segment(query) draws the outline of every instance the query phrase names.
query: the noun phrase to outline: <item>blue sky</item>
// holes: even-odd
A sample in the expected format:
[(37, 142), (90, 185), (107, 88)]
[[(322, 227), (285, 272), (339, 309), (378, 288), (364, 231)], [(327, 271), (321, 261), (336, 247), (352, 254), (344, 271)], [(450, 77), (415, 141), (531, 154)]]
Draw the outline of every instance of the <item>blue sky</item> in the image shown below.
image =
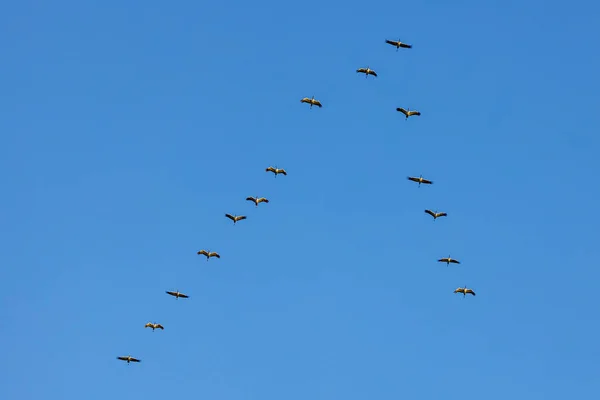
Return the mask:
[[(1, 147), (0, 252), (0, 382), (6, 399), (101, 399), (109, 396), (157, 399), (169, 396), (218, 400), (457, 399), (469, 394), (486, 399), (558, 399), (566, 396), (591, 399), (600, 391), (598, 293), (600, 275), (595, 261), (599, 219), (594, 209), (598, 202), (600, 55), (596, 49), (600, 6), (590, 1), (476, 1), (405, 3), (391, 2), (163, 2), (150, 0), (125, 2), (25, 1), (5, 3), (0, 14)], [(203, 248), (219, 251), (223, 258), (207, 262), (195, 252)], [(451, 292), (462, 284), (474, 288), (478, 296), (464, 298)], [(402, 39), (415, 47), (397, 52), (384, 39)], [(418, 188), (405, 177), (421, 174), (435, 184)], [(423, 114), (405, 121), (395, 107), (418, 109)], [(288, 175), (275, 178), (263, 170), (271, 164), (287, 169)], [(376, 70), (380, 77), (366, 79), (354, 71), (366, 65)], [(315, 95), (325, 107), (312, 109), (298, 100)], [(257, 208), (243, 199), (252, 194), (271, 199)], [(435, 222), (422, 211), (428, 207), (449, 213)], [(463, 263), (448, 267), (435, 261), (450, 254)], [(130, 366), (115, 359), (128, 353), (143, 360)], [(155, 332), (142, 328), (147, 321), (161, 322), (166, 330)], [(192, 298), (172, 299), (164, 291), (180, 289)], [(234, 227), (223, 213), (248, 215)]]

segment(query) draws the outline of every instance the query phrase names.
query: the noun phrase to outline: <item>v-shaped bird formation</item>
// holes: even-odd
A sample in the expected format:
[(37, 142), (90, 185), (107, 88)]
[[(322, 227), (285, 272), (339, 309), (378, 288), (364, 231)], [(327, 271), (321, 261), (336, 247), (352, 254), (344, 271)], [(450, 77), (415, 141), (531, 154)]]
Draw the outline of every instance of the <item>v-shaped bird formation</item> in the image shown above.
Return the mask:
[[(314, 95), (310, 97), (304, 97), (299, 101), (308, 105), (311, 110), (315, 106), (323, 109), (323, 104)], [(207, 263), (211, 258), (220, 259), (221, 255), (218, 252), (206, 249), (197, 251), (197, 255), (205, 256)], [(402, 107), (397, 107), (396, 111), (402, 113), (405, 117), (406, 122), (410, 117), (421, 116), (421, 112)], [(406, 177), (408, 180), (418, 184), (419, 189), (421, 185), (432, 185), (434, 181), (424, 178), (421, 174), (419, 177), (411, 176)], [(385, 39), (385, 43), (395, 47), (397, 52), (400, 49), (412, 49), (412, 45), (399, 41)], [(265, 197), (253, 196), (247, 196), (246, 201), (253, 202), (256, 209), (261, 203), (268, 204), (270, 200)], [(378, 78), (377, 72), (368, 66), (356, 69), (356, 73), (364, 74), (366, 79), (371, 75)], [(288, 176), (285, 169), (272, 166), (268, 166), (264, 171), (273, 173), (275, 179), (279, 175)], [(234, 226), (239, 222), (247, 219), (247, 215), (241, 215), (225, 213), (225, 217), (232, 221)], [(447, 217), (448, 213), (425, 209), (424, 212), (432, 217), (434, 222), (441, 217)], [(474, 290), (466, 286), (455, 289), (454, 293), (463, 294), (463, 298), (468, 294), (475, 296)], [(441, 263), (446, 263), (446, 267), (451, 264), (462, 264), (456, 259), (449, 256), (436, 260)], [(188, 295), (177, 290), (175, 291), (166, 291), (166, 293), (178, 300), (179, 298), (188, 299)], [(128, 354), (127, 356), (117, 356), (118, 360), (125, 361), (129, 365), (131, 362), (138, 363), (142, 361)], [(165, 328), (159, 323), (153, 322), (149, 322), (145, 324), (144, 328), (151, 328), (153, 332), (157, 329), (164, 330)]]

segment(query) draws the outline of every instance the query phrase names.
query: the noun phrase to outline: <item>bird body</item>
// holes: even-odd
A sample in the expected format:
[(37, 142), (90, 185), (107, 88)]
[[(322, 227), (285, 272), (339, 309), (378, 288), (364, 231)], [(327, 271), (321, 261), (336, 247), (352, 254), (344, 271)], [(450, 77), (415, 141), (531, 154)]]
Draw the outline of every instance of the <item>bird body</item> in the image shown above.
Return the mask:
[(300, 100), (302, 102), (300, 103), (305, 103), (310, 104), (310, 108), (312, 108), (313, 105), (318, 106), (320, 109), (322, 106), (322, 104), (312, 96), (312, 98), (305, 97)]
[(422, 184), (432, 184), (433, 182), (429, 180), (422, 178), (422, 176), (417, 177), (407, 177), (408, 180), (418, 183), (420, 188), (421, 183)]
[(397, 108), (395, 110), (404, 114), (406, 118), (404, 119), (406, 120), (411, 116), (419, 116), (422, 114), (418, 111), (410, 111), (410, 109), (405, 109), (401, 107)]
[(287, 173), (284, 169), (280, 169), (275, 167), (269, 166), (270, 167), (266, 168), (266, 172), (273, 172), (275, 176), (275, 178), (278, 174), (287, 175)]
[(145, 326), (145, 328), (149, 328), (148, 327), (152, 328), (153, 332), (155, 329), (159, 329), (164, 330), (164, 328), (161, 324), (148, 322)]
[(177, 290), (178, 291), (172, 292), (174, 291), (166, 291), (166, 293), (170, 295), (175, 297), (177, 299), (181, 297), (182, 298), (189, 298), (189, 296), (182, 293)]
[(125, 361), (129, 364), (131, 362), (141, 362), (141, 360), (134, 358), (129, 355), (127, 356), (120, 356), (116, 358), (123, 361)]
[(440, 217), (447, 216), (447, 213), (443, 212), (439, 213), (428, 210), (428, 209), (424, 212), (430, 215), (434, 218), (434, 221), (438, 218)]
[(368, 75), (372, 75), (376, 77), (377, 77), (377, 73), (373, 70), (368, 67), (366, 68), (360, 68), (355, 71), (358, 73), (364, 73), (367, 79)]
[(225, 216), (233, 221), (234, 225), (238, 222), (238, 221), (243, 220), (247, 218), (246, 216), (236, 216), (229, 214), (225, 214)]
[(259, 197), (247, 197), (246, 200), (254, 202), (256, 207), (257, 207), (259, 203), (263, 202), (265, 203), (269, 203), (269, 200), (263, 197), (257, 198)]
[(409, 49), (412, 48), (412, 45), (407, 44), (400, 41), (401, 40), (396, 41), (388, 40), (386, 38), (386, 43), (396, 47), (397, 51), (398, 51), (399, 48), (405, 48)]
[(456, 289), (455, 289), (454, 293), (462, 293), (464, 298), (467, 295), (465, 294), (470, 294), (474, 296), (476, 295), (474, 291), (473, 290), (468, 288), (465, 286), (464, 288), (460, 287)]
[(216, 252), (210, 252), (204, 249), (197, 252), (198, 255), (202, 255), (206, 256), (207, 262), (211, 256), (212, 257), (220, 258), (220, 255)]
[(452, 259), (449, 255), (448, 257), (439, 259), (438, 262), (443, 262), (447, 263), (447, 267), (450, 263), (459, 264), (461, 263), (458, 260), (454, 259)]

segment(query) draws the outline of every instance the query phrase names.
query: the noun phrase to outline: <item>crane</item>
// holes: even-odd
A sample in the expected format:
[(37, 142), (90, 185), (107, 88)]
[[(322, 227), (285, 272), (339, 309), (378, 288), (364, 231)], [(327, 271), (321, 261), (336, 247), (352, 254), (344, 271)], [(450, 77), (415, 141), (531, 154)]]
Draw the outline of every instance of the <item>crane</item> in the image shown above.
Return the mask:
[(422, 184), (432, 184), (433, 182), (429, 180), (422, 178), (421, 174), (418, 178), (416, 177), (407, 177), (408, 180), (418, 183), (420, 188), (421, 183)]
[(364, 73), (366, 78), (368, 78), (369, 75), (374, 75), (372, 76), (377, 77), (377, 73), (373, 70), (368, 67), (366, 68), (360, 68), (355, 71), (358, 73)]
[(406, 117), (405, 120), (406, 120), (411, 116), (419, 116), (422, 114), (418, 111), (410, 111), (410, 109), (405, 109), (401, 107), (397, 108), (396, 107), (396, 111), (403, 113)]
[(256, 207), (257, 207), (259, 203), (263, 202), (265, 203), (269, 203), (269, 200), (263, 197), (257, 198), (259, 197), (247, 197), (246, 200), (254, 202)]
[(234, 225), (238, 222), (238, 221), (243, 220), (247, 218), (246, 216), (236, 216), (229, 214), (225, 214), (225, 216), (233, 221)]
[(203, 249), (199, 251), (198, 250), (197, 254), (206, 256), (206, 260), (208, 261), (210, 257), (213, 257), (220, 258), (220, 255), (216, 252), (211, 252)]
[(447, 216), (447, 213), (443, 212), (438, 213), (428, 209), (424, 211), (424, 212), (430, 215), (434, 218), (434, 222), (437, 218)]
[(177, 290), (178, 291), (172, 292), (174, 291), (166, 291), (166, 293), (170, 295), (175, 297), (176, 299), (181, 298), (189, 298), (189, 296), (182, 293)]
[(300, 100), (302, 102), (300, 103), (305, 103), (310, 104), (310, 108), (312, 108), (313, 105), (317, 106), (320, 108), (322, 108), (322, 104), (312, 96), (312, 98), (305, 97)]
[(453, 259), (449, 256), (448, 257), (437, 260), (439, 262), (443, 262), (447, 263), (447, 267), (450, 263), (459, 264), (460, 264), (460, 261)]
[(409, 49), (412, 48), (412, 45), (405, 43), (401, 42), (400, 40), (396, 41), (388, 40), (386, 38), (386, 43), (396, 47), (397, 51), (398, 51), (399, 48), (405, 48)]
[(145, 326), (145, 328), (152, 328), (152, 331), (156, 330), (154, 329), (159, 329), (164, 330), (164, 328), (161, 324), (148, 322)]

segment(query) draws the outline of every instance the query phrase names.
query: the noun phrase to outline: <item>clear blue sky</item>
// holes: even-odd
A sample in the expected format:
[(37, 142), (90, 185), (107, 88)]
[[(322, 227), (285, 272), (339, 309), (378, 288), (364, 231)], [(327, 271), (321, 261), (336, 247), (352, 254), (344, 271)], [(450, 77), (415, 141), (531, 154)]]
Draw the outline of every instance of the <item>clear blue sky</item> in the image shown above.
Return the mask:
[[(457, 399), (469, 394), (484, 399), (592, 399), (600, 393), (598, 292), (600, 279), (596, 257), (598, 243), (599, 143), (600, 6), (590, 1), (558, 1), (302, 2), (167, 2), (148, 0), (124, 2), (34, 1), (5, 2), (0, 13), (1, 146), (0, 385), (3, 399), (80, 399), (177, 397), (210, 400)], [(207, 262), (195, 252), (203, 248), (219, 251), (223, 258)], [(384, 39), (402, 39), (415, 47), (397, 52)], [(421, 174), (435, 183), (418, 188), (405, 177)], [(463, 284), (475, 289), (477, 296), (464, 298), (451, 292)], [(275, 178), (263, 170), (271, 164), (287, 169), (288, 175)], [(422, 116), (406, 120), (394, 108), (420, 109)], [(367, 79), (354, 71), (366, 65), (376, 70), (380, 77)], [(298, 100), (315, 95), (325, 107), (312, 109)], [(266, 196), (272, 201), (255, 209), (246, 196)], [(450, 216), (434, 222), (423, 209), (446, 211)], [(463, 263), (448, 267), (435, 261), (449, 254)], [(225, 212), (249, 216), (235, 226), (223, 216)], [(147, 321), (161, 322), (166, 330), (155, 332), (142, 328)], [(192, 298), (175, 300), (164, 293), (178, 288)], [(129, 366), (115, 357), (129, 354), (143, 361)]]

